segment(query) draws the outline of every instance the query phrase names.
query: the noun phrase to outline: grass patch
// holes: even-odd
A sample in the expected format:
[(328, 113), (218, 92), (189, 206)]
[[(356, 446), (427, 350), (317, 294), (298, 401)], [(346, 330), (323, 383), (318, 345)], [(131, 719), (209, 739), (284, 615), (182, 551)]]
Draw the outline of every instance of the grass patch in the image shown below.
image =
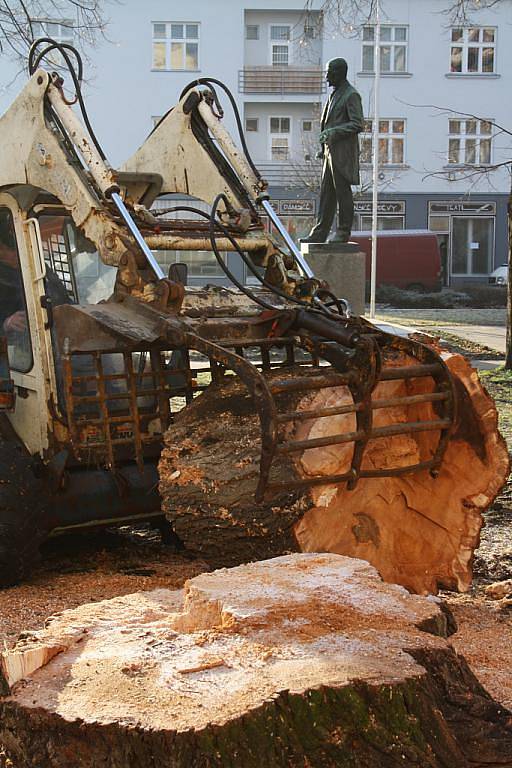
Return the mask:
[(377, 303), (404, 309), (432, 309), (469, 308), (496, 308), (505, 307), (507, 293), (505, 288), (482, 285), (465, 285), (459, 290), (446, 288), (438, 292), (431, 293), (403, 290), (390, 285), (382, 285), (377, 288), (376, 299)]
[(499, 424), (500, 430), (507, 442), (510, 451), (512, 454), (512, 371), (504, 368), (497, 368), (497, 369), (486, 371), (479, 371), (480, 380), (494, 400), (499, 414)]

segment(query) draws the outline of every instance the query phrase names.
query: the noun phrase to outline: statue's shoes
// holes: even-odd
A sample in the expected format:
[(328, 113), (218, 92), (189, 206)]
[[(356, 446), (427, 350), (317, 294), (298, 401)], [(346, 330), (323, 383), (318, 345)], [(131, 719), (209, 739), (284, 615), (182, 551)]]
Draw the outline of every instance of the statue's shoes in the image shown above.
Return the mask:
[(325, 239), (321, 239), (318, 237), (314, 237), (308, 236), (306, 237), (298, 239), (301, 244), (310, 243), (317, 243), (321, 244), (325, 242)]
[(341, 231), (337, 231), (328, 241), (330, 243), (347, 243), (350, 238), (350, 232)]

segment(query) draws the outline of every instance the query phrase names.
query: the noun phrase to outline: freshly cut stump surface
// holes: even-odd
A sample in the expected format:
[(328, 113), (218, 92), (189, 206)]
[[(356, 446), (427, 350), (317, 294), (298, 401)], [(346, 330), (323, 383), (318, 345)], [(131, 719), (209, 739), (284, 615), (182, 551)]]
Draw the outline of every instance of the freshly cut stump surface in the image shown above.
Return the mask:
[[(387, 582), (398, 583), (417, 593), (435, 593), (439, 587), (464, 591), (471, 585), (473, 552), (478, 546), (483, 514), (506, 482), (510, 465), (506, 445), (498, 430), (496, 408), (470, 364), (460, 355), (442, 353), (457, 387), (458, 419), (437, 478), (425, 470), (400, 476), (361, 479), (353, 491), (344, 483), (331, 483), (271, 496), (258, 505), (253, 497), (258, 481), (261, 444), (259, 421), (251, 398), (238, 378), (228, 377), (222, 386), (211, 386), (182, 411), (167, 433), (159, 468), (163, 510), (188, 549), (217, 567), (266, 558), (292, 551), (327, 551), (365, 559), (372, 563)], [(275, 456), (271, 480), (280, 482), (348, 472), (354, 449), (354, 442), (304, 450), (298, 454)], [(369, 470), (408, 466), (430, 459), (437, 444), (439, 431), (389, 436), (369, 441), (361, 468)], [(356, 432), (355, 414), (288, 421), (283, 438), (297, 441)], [(305, 411), (342, 406), (353, 403), (348, 387), (337, 386), (308, 393), (276, 396), (278, 412)], [(374, 427), (439, 419), (431, 402), (375, 409)], [(371, 397), (375, 400), (425, 394), (434, 390), (432, 378), (379, 382)], [(386, 368), (414, 364), (413, 359), (397, 353), (385, 360)], [(286, 368), (268, 377), (286, 377)]]
[(374, 568), (364, 561), (331, 554), (296, 554), (198, 576), (187, 583), (183, 593), (161, 590), (131, 595), (73, 609), (49, 620), (46, 629), (23, 639), (0, 659), (6, 695), (0, 702), (0, 739), (17, 768), (141, 768), (192, 768), (365, 767), (423, 766), (450, 768), (512, 765), (512, 714), (493, 701), (445, 639), (450, 621), (436, 599), (412, 596), (402, 587), (383, 583)]

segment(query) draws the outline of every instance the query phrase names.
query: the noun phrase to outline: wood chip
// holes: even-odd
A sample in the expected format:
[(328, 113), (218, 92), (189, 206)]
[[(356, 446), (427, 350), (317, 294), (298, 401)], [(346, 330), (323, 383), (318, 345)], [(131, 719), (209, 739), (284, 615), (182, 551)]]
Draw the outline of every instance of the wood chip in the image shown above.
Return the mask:
[(207, 670), (223, 666), (230, 667), (223, 659), (218, 658), (216, 659), (212, 659), (203, 663), (193, 667), (181, 668), (176, 670), (181, 674), (190, 674)]

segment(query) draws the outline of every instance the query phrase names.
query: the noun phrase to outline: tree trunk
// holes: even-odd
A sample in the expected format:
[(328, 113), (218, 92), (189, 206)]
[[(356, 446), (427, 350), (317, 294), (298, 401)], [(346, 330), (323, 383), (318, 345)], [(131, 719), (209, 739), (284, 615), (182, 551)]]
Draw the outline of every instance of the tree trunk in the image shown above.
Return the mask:
[[(476, 373), (460, 355), (446, 355), (446, 361), (456, 381), (459, 411), (457, 428), (451, 439), (439, 475), (434, 479), (427, 469), (403, 476), (361, 479), (354, 490), (349, 490), (346, 482), (317, 485), (292, 492), (284, 491), (256, 504), (254, 497), (259, 474), (260, 426), (251, 400), (240, 381), (229, 376), (221, 387), (210, 387), (183, 411), (168, 432), (160, 464), (160, 488), (164, 511), (188, 549), (217, 567), (270, 557), (289, 551), (328, 551), (366, 559), (377, 567), (384, 579), (420, 593), (435, 592), (439, 586), (464, 590), (470, 586), (473, 550), (478, 546), (483, 510), (489, 506), (503, 485), (508, 473), (508, 456), (505, 444), (497, 430), (497, 415), (494, 404), (480, 384)], [(273, 466), (272, 482), (348, 472), (353, 454), (353, 442), (276, 456)], [(415, 464), (430, 458), (440, 432), (418, 432), (370, 440), (361, 467), (370, 470)], [(276, 398), (279, 412), (302, 411), (353, 403), (349, 390), (342, 385), (309, 393), (281, 395)], [(286, 427), (286, 438), (297, 440), (350, 433), (356, 430), (355, 414), (348, 414), (297, 421)], [(374, 410), (374, 426), (437, 419), (432, 403), (420, 403)], [(382, 399), (422, 394), (433, 389), (432, 378), (380, 382), (371, 397)], [(406, 364), (403, 358), (392, 363)]]
[(195, 577), (186, 586), (184, 604), (179, 593), (162, 590), (131, 595), (73, 609), (51, 619), (44, 631), (23, 639), (13, 651), (2, 653), (4, 683), (12, 694), (0, 701), (0, 739), (16, 768), (98, 768), (140, 768), (214, 768), (373, 767), (471, 768), (512, 765), (512, 715), (491, 699), (445, 639), (449, 622), (439, 603), (409, 594), (399, 587), (383, 583), (374, 569), (363, 561), (329, 554), (297, 554)]
[(512, 181), (508, 200), (507, 211), (508, 235), (508, 257), (507, 261), (508, 265), (507, 294), (507, 323), (506, 346), (506, 353), (505, 368), (512, 371)]

